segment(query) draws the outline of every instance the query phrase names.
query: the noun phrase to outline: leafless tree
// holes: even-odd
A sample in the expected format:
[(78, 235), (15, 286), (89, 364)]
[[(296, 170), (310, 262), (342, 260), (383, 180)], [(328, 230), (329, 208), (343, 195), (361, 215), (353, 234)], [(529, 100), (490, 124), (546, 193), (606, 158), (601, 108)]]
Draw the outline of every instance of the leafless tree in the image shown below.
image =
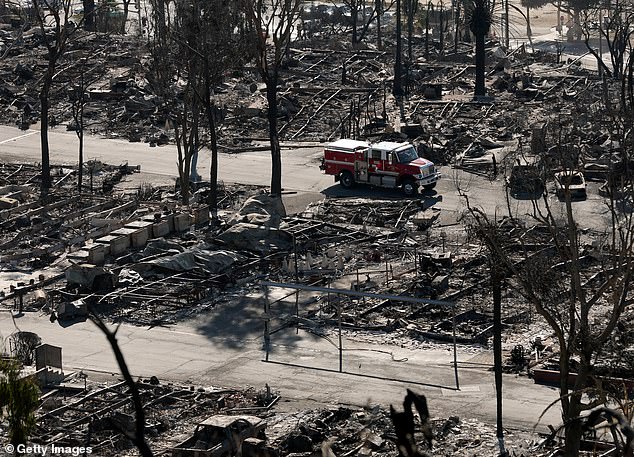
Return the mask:
[(174, 129), (176, 145), (178, 154), (177, 159), (181, 204), (188, 205), (190, 197), (190, 183), (192, 159), (200, 147), (199, 125), (200, 115), (200, 103), (195, 94), (195, 80), (190, 75), (193, 63), (190, 58), (193, 54), (190, 44), (191, 36), (183, 31), (187, 26), (188, 17), (178, 14), (179, 8), (173, 8), (164, 0), (152, 0), (152, 30), (150, 44), (152, 63), (150, 78), (155, 90), (162, 98), (160, 109), (166, 120), (166, 127)]
[(405, 0), (403, 4), (405, 14), (407, 18), (408, 47), (408, 59), (410, 63), (413, 61), (412, 49), (413, 43), (413, 34), (414, 28), (415, 18), (419, 10), (419, 0)]
[(129, 7), (131, 0), (122, 0), (123, 9), (123, 13), (122, 24), (121, 34), (126, 34), (126, 29), (127, 21), (129, 14)]
[[(630, 294), (634, 262), (634, 215), (614, 198), (607, 200), (609, 218), (601, 233), (592, 241), (602, 247), (593, 255), (586, 254), (588, 241), (583, 239), (574, 211), (570, 184), (564, 180), (561, 202), (556, 201), (545, 191), (542, 199), (535, 202), (533, 212), (528, 216), (529, 226), (515, 230), (514, 242), (520, 246), (520, 254), (512, 254), (503, 244), (492, 240), (489, 244), (500, 264), (510, 272), (518, 289), (552, 328), (559, 346), (560, 397), (565, 433), (565, 456), (577, 456), (584, 427), (581, 419), (583, 412), (600, 406), (604, 401), (601, 395), (589, 401), (583, 396), (590, 389), (600, 393), (602, 380), (593, 374), (593, 365), (613, 333), (625, 308), (634, 302)], [(629, 165), (633, 149), (631, 137), (632, 128), (630, 124), (620, 135), (625, 166), (623, 171), (630, 183), (632, 174)], [(571, 373), (576, 375), (572, 382)]]
[(502, 311), (502, 286), (504, 278), (508, 273), (508, 269), (505, 264), (509, 250), (509, 239), (507, 231), (496, 219), (495, 214), (492, 218), (478, 208), (470, 204), (468, 193), (457, 182), (460, 195), (465, 200), (467, 208), (463, 218), (467, 232), (475, 239), (482, 243), (487, 253), (490, 278), (490, 285), (493, 302), (493, 338), (494, 372), (496, 392), (496, 435), (498, 439), (500, 455), (507, 455), (504, 443), (502, 389), (502, 323), (501, 319)]
[(66, 72), (70, 80), (68, 83), (68, 94), (71, 106), (71, 111), (74, 123), (74, 129), (78, 139), (78, 178), (77, 183), (78, 193), (82, 194), (83, 180), (84, 156), (84, 138), (86, 129), (85, 108), (90, 98), (88, 93), (90, 86), (98, 81), (103, 77), (105, 69), (100, 65), (93, 62), (88, 58), (87, 54), (91, 52), (91, 57), (98, 55), (101, 51), (90, 49), (88, 52), (82, 51), (83, 56), (76, 60), (74, 66)]
[(200, 148), (199, 128), (200, 116), (200, 103), (194, 93), (193, 83), (189, 78), (182, 94), (182, 103), (178, 103), (174, 110), (175, 112), (174, 121), (175, 138), (178, 155), (178, 167), (180, 187), (181, 201), (182, 205), (188, 205), (190, 198), (190, 184), (192, 160), (193, 156), (199, 152)]
[[(627, 62), (628, 51), (631, 47), (631, 39), (634, 34), (634, 8), (629, 1), (617, 0), (607, 8), (603, 4), (584, 10), (581, 19), (584, 35), (584, 39), (589, 52), (593, 54), (607, 76), (619, 79), (624, 75)], [(599, 39), (606, 43), (608, 53), (610, 57), (611, 68), (606, 65), (596, 49), (590, 42), (596, 31), (599, 35)]]
[[(378, 0), (368, 2), (373, 6), (368, 6), (367, 0), (344, 0), (341, 2), (350, 12), (350, 16), (349, 20), (352, 31), (352, 44), (355, 45), (363, 41), (368, 32), (371, 25), (375, 20), (377, 21), (378, 47), (381, 48), (381, 42), (380, 17), (387, 11), (391, 9), (397, 0), (390, 0), (388, 4), (382, 0)], [(372, 8), (370, 14), (366, 14), (366, 8)], [(338, 5), (334, 1), (333, 4)]]
[(186, 55), (188, 79), (194, 95), (199, 103), (207, 123), (208, 136), (204, 142), (211, 151), (209, 206), (213, 210), (217, 209), (218, 154), (217, 133), (217, 124), (221, 120), (215, 100), (215, 88), (223, 81), (226, 71), (244, 60), (248, 53), (245, 44), (244, 36), (240, 33), (243, 18), (237, 5), (220, 0), (193, 0), (177, 2), (178, 27), (175, 34), (176, 47), (182, 50), (181, 55)]
[(54, 2), (49, 0), (33, 0), (34, 15), (44, 39), (44, 43), (47, 50), (47, 67), (41, 79), (41, 86), (39, 95), (40, 103), (40, 132), (42, 161), (41, 194), (43, 198), (47, 196), (51, 185), (50, 166), (50, 155), (48, 138), (50, 93), (56, 76), (58, 63), (66, 51), (69, 41), (76, 31), (82, 24), (76, 25), (71, 19), (73, 2), (69, 0), (59, 0)]
[(280, 196), (282, 191), (281, 154), (277, 124), (277, 96), (279, 80), (279, 71), (285, 57), (285, 52), (291, 40), (295, 22), (299, 18), (302, 0), (240, 0), (250, 30), (256, 53), (255, 60), (260, 76), (266, 87), (266, 94), (268, 106), (268, 117), (272, 164), (271, 193)]

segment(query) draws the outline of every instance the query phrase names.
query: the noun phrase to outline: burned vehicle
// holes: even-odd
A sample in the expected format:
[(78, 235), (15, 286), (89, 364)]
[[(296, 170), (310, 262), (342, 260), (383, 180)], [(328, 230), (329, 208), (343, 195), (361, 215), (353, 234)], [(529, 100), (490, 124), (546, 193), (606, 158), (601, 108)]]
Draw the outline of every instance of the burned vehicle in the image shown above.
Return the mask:
[(172, 450), (172, 457), (227, 457), (241, 455), (242, 443), (249, 438), (263, 438), (266, 424), (262, 419), (252, 416), (242, 416), (214, 415), (198, 424), (192, 436), (176, 446)]
[(542, 167), (538, 157), (522, 157), (517, 159), (511, 168), (510, 175), (506, 177), (506, 184), (511, 195), (516, 197), (522, 195), (527, 195), (533, 197), (541, 195), (544, 189), (544, 183)]
[(582, 173), (578, 171), (566, 170), (567, 171), (562, 171), (555, 174), (555, 184), (556, 194), (558, 198), (563, 199), (568, 195), (572, 198), (583, 199), (587, 198), (586, 182)]

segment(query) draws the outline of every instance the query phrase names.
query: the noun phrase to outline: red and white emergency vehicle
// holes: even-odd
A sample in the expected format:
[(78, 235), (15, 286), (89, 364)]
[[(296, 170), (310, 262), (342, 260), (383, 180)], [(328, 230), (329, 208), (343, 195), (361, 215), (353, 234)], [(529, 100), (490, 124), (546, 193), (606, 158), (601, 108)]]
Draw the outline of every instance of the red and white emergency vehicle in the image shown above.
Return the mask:
[(441, 175), (436, 169), (433, 162), (420, 158), (414, 146), (406, 142), (382, 142), (374, 144), (348, 139), (341, 139), (326, 146), (321, 168), (326, 174), (334, 175), (336, 180), (345, 188), (353, 187), (357, 183), (363, 183), (386, 188), (401, 188), (405, 195), (410, 196), (415, 195), (420, 187), (427, 189), (433, 189)]

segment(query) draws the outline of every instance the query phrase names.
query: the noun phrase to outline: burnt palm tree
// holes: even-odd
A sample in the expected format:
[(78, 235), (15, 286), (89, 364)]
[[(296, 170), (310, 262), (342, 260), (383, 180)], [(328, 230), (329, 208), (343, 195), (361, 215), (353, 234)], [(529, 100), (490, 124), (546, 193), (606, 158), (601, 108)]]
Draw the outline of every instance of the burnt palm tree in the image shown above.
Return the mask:
[(491, 28), (493, 21), (493, 8), (494, 4), (489, 0), (467, 0), (465, 6), (466, 21), (470, 30), (475, 37), (476, 47), (475, 56), (476, 76), (474, 97), (486, 96), (485, 79), (485, 63), (486, 59), (485, 46), (485, 39)]

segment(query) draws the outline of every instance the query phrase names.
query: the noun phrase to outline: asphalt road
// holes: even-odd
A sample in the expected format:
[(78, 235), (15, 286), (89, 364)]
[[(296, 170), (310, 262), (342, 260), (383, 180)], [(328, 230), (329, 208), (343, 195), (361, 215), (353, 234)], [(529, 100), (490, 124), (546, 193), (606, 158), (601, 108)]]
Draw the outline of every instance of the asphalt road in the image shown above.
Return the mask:
[[(476, 418), (492, 424), (495, 420), (495, 393), (492, 373), (487, 367), (462, 363), (473, 359), (476, 355), (471, 348), (458, 348), (460, 390), (456, 391), (451, 351), (441, 345), (423, 350), (410, 350), (395, 346), (355, 342), (344, 339), (344, 373), (338, 373), (338, 352), (329, 342), (302, 331), (296, 336), (294, 328), (274, 337), (270, 363), (263, 362), (261, 317), (245, 310), (241, 316), (252, 324), (249, 329), (238, 332), (224, 330), (226, 313), (214, 313), (168, 328), (155, 327), (151, 329), (126, 325), (119, 327), (118, 339), (134, 376), (148, 377), (153, 375), (161, 379), (199, 386), (263, 388), (266, 383), (282, 394), (282, 407), (288, 409), (320, 407), (324, 405), (400, 405), (407, 387), (427, 395), (432, 413), (438, 417), (458, 416)], [(65, 328), (56, 323), (50, 323), (46, 316), (28, 314), (12, 320), (9, 312), (0, 312), (0, 335), (5, 338), (17, 328), (35, 332), (47, 343), (62, 346), (65, 372), (83, 370), (101, 379), (115, 377), (119, 370), (104, 336), (89, 322), (76, 323)], [(535, 384), (524, 376), (504, 375), (505, 426), (529, 430), (536, 425), (542, 412), (557, 396), (556, 390)], [(547, 413), (537, 429), (543, 430), (547, 424), (558, 424), (558, 410), (556, 406)], [(483, 360), (480, 352), (476, 359)]]
[[(275, 340), (271, 363), (263, 363), (260, 315), (238, 304), (233, 312), (211, 312), (194, 321), (180, 324), (170, 328), (142, 328), (122, 324), (118, 335), (120, 343), (135, 376), (151, 376), (202, 385), (262, 387), (266, 383), (279, 390), (288, 404), (300, 407), (328, 404), (400, 404), (407, 386), (427, 394), (433, 413), (445, 417), (454, 414), (464, 417), (476, 417), (490, 423), (495, 422), (495, 402), (492, 374), (487, 367), (460, 364), (461, 390), (455, 392), (451, 352), (445, 349), (408, 350), (398, 347), (348, 341), (344, 365), (346, 373), (338, 373), (337, 351), (327, 342), (305, 333), (281, 335)], [(118, 373), (118, 368), (106, 341), (91, 323), (77, 323), (66, 328), (50, 323), (45, 316), (26, 315), (15, 319), (19, 329), (37, 332), (45, 342), (62, 346), (66, 370), (91, 370), (103, 373)], [(344, 195), (400, 198), (398, 192), (360, 187), (346, 192), (335, 184), (332, 177), (321, 174), (318, 168), (321, 147), (283, 150), (283, 185), (286, 191), (317, 197)], [(151, 148), (145, 144), (88, 137), (86, 141), (86, 159), (95, 158), (111, 164), (126, 162), (137, 165), (149, 176), (176, 177), (176, 150), (170, 146)], [(503, 214), (505, 206), (502, 179), (491, 182), (485, 178), (457, 172), (445, 167), (443, 178), (435, 191), (422, 198), (443, 197), (440, 207), (452, 211), (460, 211), (463, 204), (455, 189), (455, 181), (468, 188), (472, 201), (491, 213)], [(543, 410), (558, 397), (556, 390), (533, 384), (531, 380), (510, 375), (505, 377), (505, 420), (507, 425), (526, 429), (534, 426)], [(268, 152), (247, 152), (234, 155), (220, 154), (220, 178), (227, 182), (261, 185), (268, 185), (270, 173)], [(39, 136), (37, 131), (22, 131), (9, 127), (0, 127), (0, 160), (5, 161), (39, 162)], [(60, 131), (50, 133), (51, 163), (76, 163), (77, 140), (73, 133)], [(9, 313), (0, 313), (0, 335), (5, 338), (17, 328)], [(558, 408), (554, 407), (546, 415), (541, 424), (558, 424)], [(198, 172), (204, 176), (208, 171), (209, 155), (203, 151)], [(466, 362), (474, 357), (474, 351), (464, 348), (458, 355), (459, 361)], [(512, 203), (518, 211), (525, 211), (531, 203), (519, 200)], [(576, 206), (594, 211), (592, 192), (589, 200)], [(395, 359), (408, 361), (394, 362), (391, 356), (379, 351), (393, 352)]]
[[(283, 175), (282, 184), (285, 192), (311, 195), (311, 199), (320, 199), (326, 196), (352, 196), (374, 198), (402, 198), (398, 190), (375, 189), (365, 186), (358, 186), (351, 190), (342, 189), (331, 176), (322, 174), (318, 167), (322, 156), (323, 146), (308, 147), (282, 150)], [(480, 207), (489, 214), (501, 216), (508, 213), (502, 175), (491, 181), (485, 177), (441, 166), (442, 177), (434, 191), (421, 194), (422, 199), (443, 198), (435, 207), (458, 214), (465, 209), (465, 200), (458, 195), (457, 186), (468, 191), (471, 204)], [(131, 143), (125, 140), (105, 139), (88, 136), (85, 140), (85, 160), (97, 159), (109, 164), (117, 164), (127, 162), (131, 165), (140, 165), (142, 173), (149, 175), (148, 179), (178, 177), (176, 146), (149, 147), (146, 143)], [(235, 154), (219, 153), (219, 179), (225, 182), (266, 186), (270, 185), (271, 164), (268, 150)], [(41, 162), (39, 130), (22, 131), (14, 127), (0, 126), (0, 161)], [(587, 200), (573, 203), (580, 227), (600, 229), (608, 209), (600, 202), (604, 199), (598, 195), (598, 185), (590, 182)], [(77, 163), (78, 140), (73, 132), (56, 130), (49, 133), (51, 164), (70, 164)], [(524, 215), (532, 212), (531, 200), (510, 199), (511, 211), (514, 215)], [(204, 177), (209, 175), (210, 156), (208, 150), (202, 150), (198, 162), (198, 173)], [(556, 216), (564, 216), (564, 205), (553, 197), (551, 203)]]

